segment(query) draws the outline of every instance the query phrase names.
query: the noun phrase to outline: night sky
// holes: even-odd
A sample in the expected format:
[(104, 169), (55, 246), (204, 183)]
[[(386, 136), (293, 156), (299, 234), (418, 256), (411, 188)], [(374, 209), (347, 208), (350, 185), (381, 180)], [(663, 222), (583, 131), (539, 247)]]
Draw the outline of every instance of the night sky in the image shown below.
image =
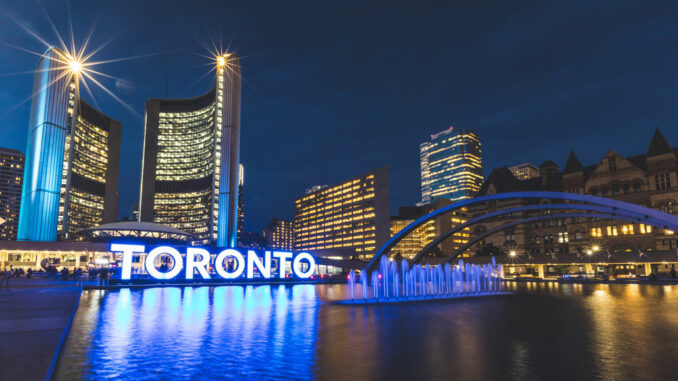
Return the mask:
[[(656, 125), (673, 145), (678, 145), (678, 1), (364, 1), (354, 0), (264, 1), (74, 1), (70, 2), (76, 42), (81, 43), (94, 24), (93, 49), (115, 36), (93, 59), (100, 60), (134, 56), (149, 56), (98, 66), (98, 70), (123, 80), (103, 79), (103, 83), (134, 109), (133, 113), (100, 90), (93, 91), (99, 109), (123, 123), (123, 139), (120, 184), (120, 215), (130, 216), (138, 195), (145, 100), (150, 97), (164, 97), (166, 76), (169, 80), (169, 96), (179, 98), (201, 95), (213, 85), (213, 73), (198, 82), (214, 63), (204, 57), (213, 41), (232, 48), (242, 57), (243, 75), (241, 160), (245, 166), (246, 229), (260, 231), (271, 217), (293, 218), (293, 200), (314, 184), (332, 184), (384, 165), (390, 165), (392, 210), (420, 201), (418, 147), (430, 134), (450, 127), (475, 130), (482, 139), (485, 176), (495, 167), (531, 162), (537, 165), (549, 158), (562, 167), (572, 147), (585, 165), (598, 162), (610, 148), (624, 155), (645, 153)], [(7, 45), (10, 44), (40, 53), (46, 48), (11, 20), (15, 18), (53, 44), (58, 41), (37, 1), (1, 1), (0, 11), (0, 145), (25, 151), (30, 102), (22, 103), (32, 93), (32, 74), (14, 74), (34, 70), (39, 57)], [(43, 3), (62, 36), (68, 36), (68, 3), (62, 0)], [(92, 98), (83, 91), (84, 99), (93, 104)]]

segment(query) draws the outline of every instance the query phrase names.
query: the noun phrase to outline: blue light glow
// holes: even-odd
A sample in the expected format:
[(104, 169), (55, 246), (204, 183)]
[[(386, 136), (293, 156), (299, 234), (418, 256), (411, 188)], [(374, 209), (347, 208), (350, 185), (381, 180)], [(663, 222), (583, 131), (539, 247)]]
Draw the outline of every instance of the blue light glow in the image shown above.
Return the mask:
[[(312, 255), (308, 253), (304, 252), (300, 252), (294, 259), (292, 268), (295, 275), (300, 278), (308, 278), (314, 274), (315, 270), (315, 261)], [(302, 260), (306, 260), (309, 266), (305, 272), (302, 270), (301, 263)]]
[[(247, 250), (247, 258), (237, 249), (230, 248), (221, 251), (214, 260), (213, 265), (215, 271), (222, 279), (236, 279), (245, 274), (247, 279), (255, 279), (255, 267), (262, 279), (270, 279), (272, 275), (272, 257), (278, 258), (278, 276), (282, 279), (286, 277), (286, 269), (288, 261), (292, 260), (292, 272), (296, 277), (304, 279), (310, 278), (316, 271), (315, 257), (306, 252), (300, 252), (295, 255), (291, 252), (281, 251), (264, 251), (262, 259), (255, 250)], [(184, 267), (184, 256), (176, 248), (169, 246), (160, 246), (153, 249), (145, 256), (143, 266), (149, 276), (155, 279), (165, 280), (175, 278)], [(212, 279), (209, 270), (212, 256), (207, 249), (196, 247), (187, 247), (185, 257), (185, 280), (193, 280), (196, 270), (203, 279)], [(122, 253), (121, 274), (121, 280), (130, 280), (133, 266), (133, 255), (145, 253), (146, 247), (142, 245), (119, 243), (110, 244), (110, 252)], [(172, 257), (174, 264), (170, 271), (159, 271), (155, 264), (156, 259), (162, 255), (168, 255)], [(234, 258), (233, 266), (229, 265), (228, 257)], [(308, 266), (303, 266), (305, 261)]]
[(122, 252), (122, 263), (121, 280), (129, 280), (131, 276), (132, 258), (134, 253), (142, 253), (145, 251), (145, 247), (143, 245), (121, 244), (111, 244), (110, 250), (113, 252)]
[[(222, 278), (227, 279), (233, 279), (239, 277), (243, 273), (245, 266), (245, 262), (244, 258), (240, 252), (234, 249), (226, 249), (219, 253), (215, 260), (215, 268), (217, 272)], [(233, 272), (229, 272), (224, 269), (224, 260), (230, 256), (235, 257), (237, 265), (236, 268)]]
[(277, 258), (278, 260), (278, 268), (279, 278), (283, 279), (284, 277), (285, 279), (285, 273), (286, 265), (287, 261), (293, 257), (293, 253), (292, 252), (280, 251), (273, 251), (273, 257)]
[[(209, 273), (207, 269), (210, 261), (210, 253), (206, 249), (200, 248), (186, 248), (186, 279), (193, 279), (194, 273), (194, 269), (197, 269), (199, 273), (203, 279), (210, 279)], [(198, 261), (194, 260), (196, 255), (198, 255), (202, 258)]]
[[(160, 246), (150, 251), (146, 257), (145, 262), (145, 267), (148, 274), (157, 279), (171, 279), (178, 275), (183, 266), (183, 262), (181, 254), (175, 248), (167, 246)], [(169, 255), (173, 258), (174, 265), (170, 271), (166, 272), (161, 272), (156, 269), (154, 262), (157, 257), (164, 254)]]
[(262, 263), (256, 252), (252, 250), (248, 250), (247, 259), (247, 278), (251, 279), (254, 278), (254, 267), (256, 266), (260, 273), (262, 278), (269, 279), (271, 271), (271, 251), (265, 251), (264, 256), (264, 263)]

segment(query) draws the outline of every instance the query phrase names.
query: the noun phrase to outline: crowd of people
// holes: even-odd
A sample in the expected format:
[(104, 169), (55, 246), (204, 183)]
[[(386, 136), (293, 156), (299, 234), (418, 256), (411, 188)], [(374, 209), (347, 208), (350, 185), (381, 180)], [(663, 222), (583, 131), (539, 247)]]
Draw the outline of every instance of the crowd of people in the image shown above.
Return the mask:
[(8, 288), (10, 284), (10, 279), (15, 278), (44, 278), (52, 280), (81, 280), (86, 279), (91, 280), (95, 279), (99, 281), (99, 285), (108, 285), (112, 270), (104, 267), (98, 268), (90, 268), (86, 269), (78, 268), (71, 271), (63, 266), (59, 271), (56, 266), (48, 265), (45, 270), (36, 271), (32, 269), (25, 270), (21, 268), (14, 268), (11, 266), (0, 272), (0, 288)]

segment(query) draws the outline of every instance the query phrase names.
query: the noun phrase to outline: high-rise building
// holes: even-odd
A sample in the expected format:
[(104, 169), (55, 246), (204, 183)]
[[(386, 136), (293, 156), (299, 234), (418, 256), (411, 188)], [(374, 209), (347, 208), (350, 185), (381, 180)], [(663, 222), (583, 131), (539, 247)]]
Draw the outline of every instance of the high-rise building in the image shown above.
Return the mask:
[[(407, 259), (411, 259), (432, 241), (458, 224), (466, 222), (466, 207), (461, 210), (446, 213), (433, 220), (428, 221), (407, 235), (395, 246), (391, 249), (391, 253), (395, 254)], [(417, 219), (435, 210), (453, 203), (445, 198), (439, 198), (429, 204), (417, 206), (400, 207), (398, 216), (391, 216), (390, 225), (391, 237)], [(471, 231), (467, 228), (443, 241), (434, 251), (434, 254), (449, 255), (456, 249), (467, 242)]]
[(24, 154), (16, 150), (5, 148), (0, 148), (0, 240), (16, 240), (21, 198), (22, 183), (24, 168)]
[(121, 126), (119, 122), (102, 113), (81, 99), (79, 95), (79, 73), (73, 68), (63, 64), (71, 58), (67, 53), (55, 48), (50, 48), (43, 54), (36, 69), (28, 137), (18, 232), (18, 240), (39, 241), (53, 241), (58, 238), (69, 239), (71, 235), (83, 229), (116, 220), (118, 215), (118, 169), (120, 156)]
[(241, 78), (238, 56), (232, 53), (216, 58), (216, 83), (208, 92), (195, 98), (181, 99), (151, 99), (147, 101), (139, 209), (139, 220), (164, 224), (187, 232), (195, 236), (203, 243), (212, 243), (218, 246), (235, 246), (237, 238), (238, 203), (238, 188)]
[(481, 143), (478, 135), (469, 130), (457, 131), (451, 128), (430, 136), (430, 140), (420, 145), (421, 181), (422, 203), (427, 204), (440, 197), (455, 201), (472, 197), (480, 188), (483, 182), (481, 150)]
[(295, 201), (294, 238), (294, 250), (314, 250), (343, 248), (354, 249), (357, 258), (369, 259), (389, 238), (389, 220), (390, 216), (389, 203), (389, 176), (388, 167), (386, 166), (345, 181), (333, 186), (313, 187), (306, 194)]
[(538, 167), (530, 163), (525, 163), (510, 167), (509, 169), (517, 179), (524, 180), (535, 178), (540, 176), (540, 171)]
[(239, 241), (241, 236), (244, 231), (244, 198), (243, 194), (244, 178), (244, 168), (242, 164), (239, 164), (238, 189), (238, 208), (237, 231), (237, 236)]
[(263, 233), (264, 238), (268, 241), (269, 247), (273, 249), (278, 249), (290, 251), (294, 249), (294, 222), (292, 221), (285, 220), (274, 218), (267, 225)]

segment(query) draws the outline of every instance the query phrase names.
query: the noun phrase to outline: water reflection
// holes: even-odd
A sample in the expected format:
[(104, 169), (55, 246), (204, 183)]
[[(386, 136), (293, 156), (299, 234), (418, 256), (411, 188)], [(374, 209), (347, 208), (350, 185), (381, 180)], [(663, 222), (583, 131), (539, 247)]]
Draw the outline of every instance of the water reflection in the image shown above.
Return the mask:
[[(116, 292), (85, 291), (57, 371), (57, 379), (99, 379), (103, 378), (124, 379), (241, 379), (245, 376), (272, 379), (311, 378), (311, 367), (315, 354), (312, 348), (316, 334), (316, 304), (314, 286), (300, 285), (289, 288), (264, 286), (247, 287), (156, 288), (130, 291), (125, 289)], [(295, 296), (294, 304), (289, 302)]]
[(57, 379), (243, 379), (439, 379), (480, 380), (579, 379), (674, 379), (678, 371), (678, 311), (678, 286), (535, 283), (508, 283), (516, 295), (424, 303), (372, 306), (338, 306), (322, 301), (343, 298), (348, 290), (342, 286), (293, 286), (162, 288), (114, 292), (90, 291), (84, 293), (57, 371)]

